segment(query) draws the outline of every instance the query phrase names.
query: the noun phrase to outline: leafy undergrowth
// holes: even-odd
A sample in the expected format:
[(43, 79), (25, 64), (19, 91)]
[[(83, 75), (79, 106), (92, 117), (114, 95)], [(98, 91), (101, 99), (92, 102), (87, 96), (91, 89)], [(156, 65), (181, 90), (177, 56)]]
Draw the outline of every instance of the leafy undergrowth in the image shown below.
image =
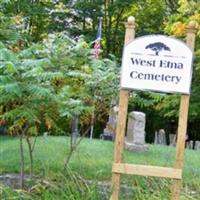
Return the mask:
[[(67, 153), (69, 152), (69, 138), (65, 137), (52, 137), (48, 136), (48, 138), (38, 137), (34, 153), (34, 173), (42, 179), (28, 191), (12, 190), (2, 186), (0, 188), (0, 199), (21, 199), (62, 200), (80, 200), (84, 199), (89, 200), (103, 200), (102, 194), (100, 195), (97, 187), (98, 183), (104, 181), (110, 184), (111, 176), (111, 169), (113, 157), (113, 143), (106, 141), (84, 139), (72, 157), (69, 164), (70, 171), (70, 175), (65, 172), (63, 168)], [(137, 200), (166, 200), (170, 199), (172, 180), (159, 178), (123, 175), (121, 183), (122, 187), (120, 194), (122, 200), (136, 199)], [(181, 200), (196, 200), (200, 199), (200, 159), (199, 152), (191, 150), (187, 150), (185, 160), (183, 175), (183, 188), (181, 194)], [(173, 167), (175, 160), (175, 148), (171, 147), (155, 145), (149, 145), (149, 150), (142, 153), (124, 152), (124, 162), (131, 163), (140, 164)], [(0, 137), (0, 173), (19, 173), (19, 159), (18, 138), (6, 137)], [(27, 147), (25, 156), (26, 164), (26, 172), (29, 173), (29, 161)], [(87, 182), (92, 180), (92, 184)]]

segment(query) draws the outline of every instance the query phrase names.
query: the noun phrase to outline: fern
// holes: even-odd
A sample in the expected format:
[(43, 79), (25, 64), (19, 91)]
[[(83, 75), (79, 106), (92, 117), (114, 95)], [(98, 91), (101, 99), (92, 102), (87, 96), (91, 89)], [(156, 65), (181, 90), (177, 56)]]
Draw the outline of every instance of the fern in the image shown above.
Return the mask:
[(20, 97), (22, 95), (20, 87), (18, 83), (16, 82), (12, 83), (8, 83), (3, 85), (0, 85), (0, 92), (2, 95), (7, 94), (12, 94), (12, 93), (16, 95), (16, 97)]
[(50, 63), (49, 59), (45, 58), (41, 59), (24, 59), (22, 62), (22, 66), (27, 68), (42, 67), (42, 68), (49, 67), (51, 63)]
[(9, 50), (5, 48), (1, 48), (0, 51), (0, 61), (13, 61), (15, 58), (14, 54)]
[(2, 115), (4, 119), (8, 120), (8, 121), (10, 120), (14, 122), (17, 120), (23, 119), (25, 121), (29, 121), (30, 125), (32, 123), (39, 122), (37, 115), (38, 115), (38, 111), (33, 109), (33, 108), (30, 107), (30, 108), (26, 106), (19, 106), (7, 112)]
[(41, 74), (40, 73), (39, 79), (42, 81), (49, 81), (63, 79), (64, 77), (63, 73), (61, 72), (54, 72), (49, 71), (45, 72)]
[(38, 99), (42, 98), (54, 100), (55, 99), (54, 97), (53, 88), (49, 87), (42, 86), (42, 85), (29, 84), (27, 85), (26, 86), (26, 91), (32, 96), (35, 98), (39, 98)]
[(48, 127), (55, 127), (58, 131), (57, 121), (87, 114), (93, 112), (95, 103), (101, 105), (103, 98), (111, 99), (118, 84), (116, 78), (118, 75), (115, 63), (107, 59), (103, 60), (95, 60), (91, 58), (91, 51), (88, 44), (81, 39), (78, 43), (68, 37), (65, 33), (58, 33), (50, 36), (45, 42), (45, 44), (36, 44), (18, 53), (14, 54), (6, 48), (6, 45), (0, 43), (0, 52), (2, 56), (2, 60), (0, 60), (0, 102), (5, 109), (3, 115), (8, 126), (16, 128), (17, 123), (29, 124), (32, 128), (34, 123), (44, 123), (48, 117)]

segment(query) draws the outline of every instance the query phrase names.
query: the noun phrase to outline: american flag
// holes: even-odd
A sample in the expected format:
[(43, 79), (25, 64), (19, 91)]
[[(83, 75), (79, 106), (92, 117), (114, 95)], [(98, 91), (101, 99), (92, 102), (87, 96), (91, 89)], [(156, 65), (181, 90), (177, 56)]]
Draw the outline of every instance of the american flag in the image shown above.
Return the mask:
[(95, 39), (94, 46), (93, 55), (95, 59), (98, 59), (99, 57), (101, 45), (100, 41), (101, 42), (102, 25), (102, 21), (100, 18), (100, 20), (96, 36), (96, 41)]

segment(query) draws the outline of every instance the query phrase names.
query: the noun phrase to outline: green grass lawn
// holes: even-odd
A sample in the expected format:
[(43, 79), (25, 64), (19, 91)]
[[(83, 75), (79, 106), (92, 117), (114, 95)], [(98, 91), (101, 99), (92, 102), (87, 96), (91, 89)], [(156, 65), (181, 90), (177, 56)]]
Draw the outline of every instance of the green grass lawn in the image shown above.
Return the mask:
[[(111, 181), (111, 170), (113, 155), (114, 144), (108, 141), (84, 139), (72, 157), (70, 161), (69, 167), (86, 179), (93, 180), (102, 180)], [(53, 176), (58, 173), (63, 171), (64, 162), (69, 149), (69, 137), (56, 137), (50, 136), (46, 138), (38, 137), (34, 153), (34, 173), (37, 175), (49, 177)], [(175, 160), (175, 148), (173, 147), (154, 145), (149, 145), (149, 150), (146, 152), (136, 153), (125, 151), (124, 154), (124, 162), (130, 163), (173, 167)], [(184, 187), (182, 199), (196, 199), (200, 198), (200, 157), (199, 152), (191, 150), (186, 150), (185, 162), (183, 176), (183, 181)], [(9, 173), (18, 173), (20, 168), (19, 163), (19, 142), (18, 138), (1, 136), (0, 139), (0, 174)], [(148, 190), (150, 190), (155, 187), (154, 183), (159, 182), (159, 186), (167, 184), (169, 187), (170, 182), (165, 183), (164, 179), (152, 178), (147, 178), (123, 175), (122, 182), (125, 182), (129, 184), (140, 185), (141, 187), (146, 187), (150, 184)], [(29, 159), (27, 149), (27, 145), (25, 157), (26, 163), (26, 170), (28, 173), (29, 167)], [(149, 181), (143, 182), (144, 179)]]

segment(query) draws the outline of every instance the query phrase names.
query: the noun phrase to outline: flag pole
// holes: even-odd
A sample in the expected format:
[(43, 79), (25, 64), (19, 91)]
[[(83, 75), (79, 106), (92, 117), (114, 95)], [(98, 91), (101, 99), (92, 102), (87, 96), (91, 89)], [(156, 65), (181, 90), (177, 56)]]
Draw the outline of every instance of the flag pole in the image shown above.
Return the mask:
[[(104, 18), (100, 17), (99, 19), (99, 23), (97, 32), (96, 39), (94, 45), (94, 49), (93, 56), (95, 59), (99, 59), (100, 50), (101, 46), (100, 44), (101, 40), (102, 28), (102, 19)], [(95, 91), (94, 89), (93, 99), (94, 97), (93, 102), (94, 110), (93, 110), (91, 118), (90, 134), (90, 139), (94, 138), (93, 137), (94, 128), (95, 114)]]

